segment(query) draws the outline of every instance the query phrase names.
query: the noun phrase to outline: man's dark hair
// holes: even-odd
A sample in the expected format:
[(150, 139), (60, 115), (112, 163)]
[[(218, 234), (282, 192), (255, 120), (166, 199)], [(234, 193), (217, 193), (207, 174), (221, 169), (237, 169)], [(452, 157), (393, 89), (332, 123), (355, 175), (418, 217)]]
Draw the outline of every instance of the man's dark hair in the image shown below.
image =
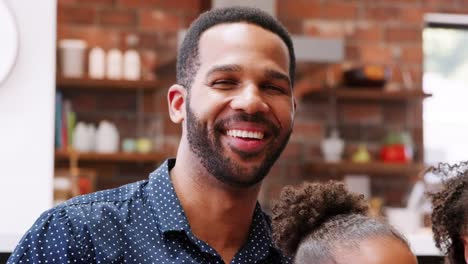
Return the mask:
[(335, 252), (336, 247), (353, 248), (359, 248), (359, 243), (365, 239), (377, 237), (389, 237), (400, 241), (410, 249), (403, 236), (387, 223), (366, 215), (368, 208), (364, 200), (364, 196), (348, 192), (343, 184), (335, 181), (330, 181), (326, 183), (305, 183), (298, 187), (285, 187), (281, 193), (280, 199), (273, 209), (272, 225), (274, 242), (288, 255), (294, 257), (294, 263), (309, 263), (313, 259), (315, 263), (337, 263)]
[(219, 24), (228, 23), (244, 22), (256, 25), (265, 29), (279, 36), (287, 46), (289, 53), (289, 73), (292, 87), (294, 85), (295, 67), (295, 56), (292, 41), (287, 30), (275, 18), (263, 11), (257, 8), (243, 7), (229, 7), (227, 8), (213, 9), (202, 14), (193, 22), (188, 30), (180, 48), (177, 59), (177, 83), (189, 90), (199, 67), (199, 52), (198, 50), (199, 40), (202, 33), (210, 28)]
[(462, 235), (468, 235), (468, 162), (462, 162), (455, 165), (451, 165), (444, 163), (439, 164), (438, 167), (429, 168), (429, 172), (434, 173), (442, 177), (443, 185), (441, 191), (428, 193), (433, 205), (432, 220), (432, 228), (436, 245), (447, 257), (448, 263), (453, 264), (465, 264), (464, 251), (464, 243), (462, 239)]

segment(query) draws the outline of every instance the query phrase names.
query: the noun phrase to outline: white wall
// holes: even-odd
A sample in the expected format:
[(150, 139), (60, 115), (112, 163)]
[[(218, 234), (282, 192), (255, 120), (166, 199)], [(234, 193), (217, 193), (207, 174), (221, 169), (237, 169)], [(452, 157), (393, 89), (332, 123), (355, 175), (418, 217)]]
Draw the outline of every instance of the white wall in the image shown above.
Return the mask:
[(52, 206), (53, 152), (53, 144), (55, 76), (56, 5), (56, 0), (43, 0), (39, 1), (23, 0), (3, 0), (8, 4), (14, 13), (19, 29), (20, 48), (16, 65), (6, 82), (0, 85), (0, 237), (0, 252), (11, 252), (23, 234), (33, 223), (40, 213)]

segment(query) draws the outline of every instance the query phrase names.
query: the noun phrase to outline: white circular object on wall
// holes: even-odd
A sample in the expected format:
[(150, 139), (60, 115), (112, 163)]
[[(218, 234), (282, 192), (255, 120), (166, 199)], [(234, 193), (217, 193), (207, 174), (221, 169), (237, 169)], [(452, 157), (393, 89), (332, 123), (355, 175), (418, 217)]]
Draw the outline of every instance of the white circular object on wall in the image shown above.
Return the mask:
[(12, 13), (5, 0), (0, 0), (0, 35), (2, 39), (0, 46), (0, 84), (5, 80), (10, 73), (15, 64), (19, 46), (17, 26), (15, 19)]

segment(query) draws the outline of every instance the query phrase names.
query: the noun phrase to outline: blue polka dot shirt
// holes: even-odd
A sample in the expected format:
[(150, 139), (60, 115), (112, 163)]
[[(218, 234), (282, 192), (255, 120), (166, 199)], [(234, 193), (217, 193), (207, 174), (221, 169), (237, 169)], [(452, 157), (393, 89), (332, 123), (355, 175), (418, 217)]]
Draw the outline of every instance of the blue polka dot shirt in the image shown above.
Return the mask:
[[(175, 159), (169, 159), (154, 172), (150, 174), (149, 180), (136, 182), (114, 189), (102, 191), (87, 195), (76, 197), (42, 214), (22, 239), (6, 263), (155, 263), (159, 264), (180, 263), (224, 263), (220, 255), (208, 244), (194, 236), (179, 200), (176, 195), (168, 172), (175, 163)], [(248, 240), (234, 256), (231, 264), (254, 263), (290, 263), (273, 245), (271, 238), (270, 221), (257, 204)]]

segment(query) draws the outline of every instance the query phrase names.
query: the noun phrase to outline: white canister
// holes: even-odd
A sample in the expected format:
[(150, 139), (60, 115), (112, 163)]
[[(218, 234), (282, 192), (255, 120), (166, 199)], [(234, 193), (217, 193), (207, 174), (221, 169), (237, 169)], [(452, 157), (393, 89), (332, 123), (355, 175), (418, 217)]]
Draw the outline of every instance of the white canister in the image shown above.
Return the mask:
[(89, 70), (88, 74), (90, 78), (99, 79), (103, 79), (105, 76), (105, 66), (106, 62), (105, 53), (103, 49), (99, 47), (96, 47), (92, 48), (89, 54), (88, 66), (88, 70)]
[(100, 123), (97, 130), (95, 140), (96, 152), (103, 153), (116, 153), (119, 149), (119, 134), (117, 129), (115, 125), (108, 121), (103, 120)]
[(84, 73), (85, 61), (85, 50), (87, 45), (85, 41), (77, 39), (64, 39), (59, 42), (62, 75), (65, 77), (74, 78), (79, 78), (83, 77)]
[(122, 74), (123, 64), (122, 60), (123, 60), (121, 51), (117, 49), (112, 49), (107, 52), (106, 70), (106, 77), (109, 79), (117, 80), (122, 78)]
[(140, 57), (137, 51), (132, 49), (131, 50), (127, 50), (124, 54), (124, 74), (123, 72), (124, 79), (129, 80), (136, 80), (140, 79), (141, 75), (141, 66)]

